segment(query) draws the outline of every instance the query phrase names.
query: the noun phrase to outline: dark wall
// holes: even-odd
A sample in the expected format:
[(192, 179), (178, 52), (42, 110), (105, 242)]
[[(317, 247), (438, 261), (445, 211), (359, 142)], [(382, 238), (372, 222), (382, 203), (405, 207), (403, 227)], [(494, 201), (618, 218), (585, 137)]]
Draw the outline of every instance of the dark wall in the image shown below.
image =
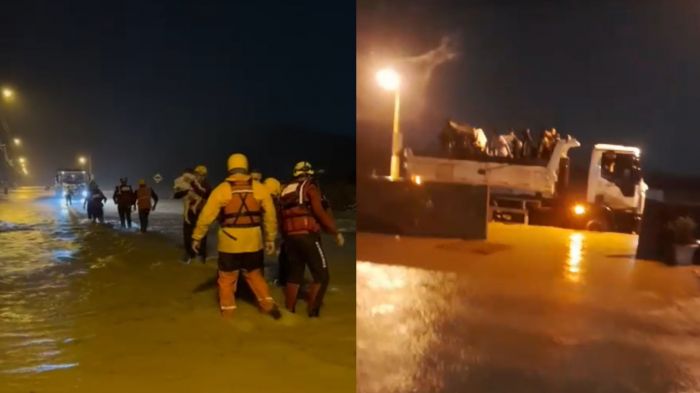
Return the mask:
[(488, 192), (487, 187), (443, 184), (425, 184), (418, 186), (408, 182), (390, 182), (384, 179), (371, 179), (364, 177), (358, 177), (358, 228), (364, 231), (413, 236), (446, 237), (466, 239), (485, 239), (487, 234), (487, 208)]

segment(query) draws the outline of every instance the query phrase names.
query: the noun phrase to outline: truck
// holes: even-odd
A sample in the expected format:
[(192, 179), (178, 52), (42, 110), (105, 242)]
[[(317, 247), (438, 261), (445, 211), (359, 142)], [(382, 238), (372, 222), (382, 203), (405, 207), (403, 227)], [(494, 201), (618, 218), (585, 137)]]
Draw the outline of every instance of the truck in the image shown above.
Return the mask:
[(90, 181), (90, 177), (87, 171), (79, 169), (58, 169), (56, 173), (55, 182), (55, 192), (57, 197), (64, 197), (68, 189), (71, 189), (76, 197), (86, 197), (88, 193), (88, 185)]
[(586, 192), (575, 192), (570, 185), (570, 165), (569, 150), (582, 146), (577, 140), (569, 136), (557, 141), (548, 159), (516, 159), (501, 157), (484, 157), (464, 159), (447, 158), (431, 155), (415, 155), (411, 149), (404, 149), (404, 165), (408, 179), (418, 185), (431, 182), (486, 186), (489, 191), (489, 220), (556, 226), (586, 230), (637, 233), (641, 220), (646, 192), (648, 188), (642, 177), (640, 161), (641, 153), (640, 148), (608, 144), (596, 144), (592, 151), (585, 184)]

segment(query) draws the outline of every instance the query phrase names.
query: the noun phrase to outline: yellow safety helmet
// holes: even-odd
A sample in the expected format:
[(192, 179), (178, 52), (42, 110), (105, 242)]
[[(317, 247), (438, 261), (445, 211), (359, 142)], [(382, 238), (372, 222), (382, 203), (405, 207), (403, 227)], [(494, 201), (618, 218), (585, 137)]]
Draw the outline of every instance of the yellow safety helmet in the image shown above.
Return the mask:
[(243, 154), (239, 153), (235, 153), (228, 158), (227, 165), (228, 172), (248, 173), (249, 166), (248, 165), (248, 161), (247, 157)]
[(306, 161), (301, 161), (297, 163), (296, 163), (294, 167), (293, 174), (294, 177), (304, 176), (305, 175), (313, 175), (314, 173), (313, 169), (310, 163)]
[(250, 174), (252, 179), (261, 182), (263, 176), (260, 170), (255, 169), (250, 172)]
[(281, 189), (281, 184), (277, 179), (270, 177), (265, 179), (263, 183), (265, 186), (269, 191), (271, 195), (276, 197), (280, 195), (282, 190)]
[(206, 176), (207, 174), (207, 168), (203, 165), (199, 165), (195, 167), (194, 172), (194, 173), (202, 176)]

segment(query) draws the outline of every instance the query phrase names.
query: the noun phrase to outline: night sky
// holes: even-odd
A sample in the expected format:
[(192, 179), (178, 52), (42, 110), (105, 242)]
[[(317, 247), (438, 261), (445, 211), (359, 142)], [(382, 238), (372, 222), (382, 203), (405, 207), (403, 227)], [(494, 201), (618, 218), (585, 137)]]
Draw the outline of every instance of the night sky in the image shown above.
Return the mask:
[[(106, 188), (113, 186), (119, 176), (126, 175), (134, 180), (161, 172), (169, 181), (186, 167), (201, 163), (208, 165), (214, 182), (222, 179), (228, 154), (241, 150), (249, 155), (253, 166), (264, 170), (269, 175), (286, 178), (296, 160), (308, 159), (336, 174), (354, 170), (355, 99), (353, 95), (355, 72), (355, 5), (351, 2), (310, 2), (160, 1), (72, 2), (54, 1), (3, 3), (3, 21), (0, 25), (0, 82), (16, 89), (19, 98), (11, 105), (2, 105), (12, 131), (22, 136), (34, 181), (49, 182), (57, 167), (75, 167), (78, 154), (92, 154), (98, 182)], [(334, 149), (337, 145), (354, 148)]]
[[(402, 63), (397, 58), (420, 55), (439, 45), (444, 36), (457, 56), (437, 67), (427, 85), (417, 89), (418, 82), (410, 79), (404, 81), (402, 125), (413, 145), (430, 144), (446, 117), (464, 121), (494, 132), (527, 127), (539, 131), (545, 127), (553, 127), (578, 137), (585, 149), (602, 142), (636, 145), (642, 148), (644, 165), (647, 170), (700, 175), (698, 116), (700, 103), (700, 1), (369, 1), (361, 0), (358, 4), (357, 60), (358, 76), (358, 122), (367, 126), (381, 122), (389, 133), (391, 118), (391, 99), (373, 85), (373, 71), (382, 64)], [(358, 138), (362, 138), (362, 125), (358, 131)]]

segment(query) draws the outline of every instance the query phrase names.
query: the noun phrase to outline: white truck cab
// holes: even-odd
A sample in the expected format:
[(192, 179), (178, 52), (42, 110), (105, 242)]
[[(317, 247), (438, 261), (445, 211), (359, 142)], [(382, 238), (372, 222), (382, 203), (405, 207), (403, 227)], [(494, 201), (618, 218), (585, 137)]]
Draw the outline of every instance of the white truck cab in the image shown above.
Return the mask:
[(589, 169), (587, 189), (587, 203), (604, 206), (614, 211), (626, 212), (639, 216), (643, 213), (645, 196), (648, 189), (647, 184), (643, 181), (640, 161), (641, 149), (634, 147), (606, 144), (596, 144), (592, 151)]

